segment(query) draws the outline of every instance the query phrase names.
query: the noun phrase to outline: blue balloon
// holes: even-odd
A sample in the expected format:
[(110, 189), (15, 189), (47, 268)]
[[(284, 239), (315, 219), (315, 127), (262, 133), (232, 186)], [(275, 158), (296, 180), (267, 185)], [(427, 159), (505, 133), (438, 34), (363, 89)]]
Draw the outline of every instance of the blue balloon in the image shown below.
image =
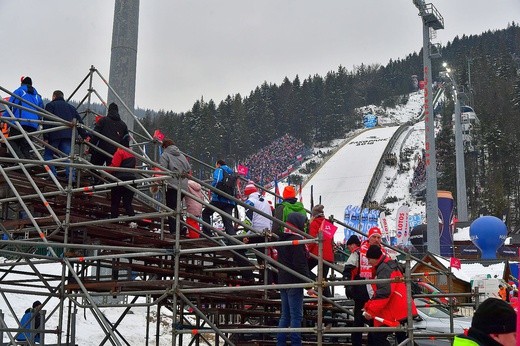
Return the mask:
[(496, 253), (498, 249), (504, 242), (507, 236), (507, 228), (504, 222), (499, 218), (492, 216), (481, 216), (470, 224), (470, 237), (472, 241), (480, 250), (482, 254), (481, 259), (496, 259)]

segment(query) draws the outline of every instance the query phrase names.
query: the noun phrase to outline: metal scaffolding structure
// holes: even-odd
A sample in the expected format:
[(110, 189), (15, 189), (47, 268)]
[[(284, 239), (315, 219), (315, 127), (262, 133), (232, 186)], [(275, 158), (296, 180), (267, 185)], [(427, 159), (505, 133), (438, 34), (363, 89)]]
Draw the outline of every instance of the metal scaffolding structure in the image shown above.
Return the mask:
[[(315, 281), (283, 268), (302, 278), (305, 283), (290, 285), (268, 284), (268, 271), (275, 272), (282, 266), (267, 254), (267, 247), (294, 245), (290, 242), (279, 241), (268, 231), (259, 233), (267, 240), (263, 243), (245, 244), (241, 235), (230, 235), (183, 210), (179, 193), (177, 211), (165, 205), (165, 179), (180, 176), (158, 165), (157, 160), (160, 142), (151, 136), (135, 116), (136, 129), (130, 150), (76, 122), (67, 122), (37, 107), (39, 131), (27, 132), (20, 126), (11, 109), (29, 109), (17, 103), (0, 100), (0, 108), (7, 108), (1, 121), (19, 129), (19, 136), (0, 135), (7, 154), (0, 158), (0, 205), (2, 213), (0, 253), (6, 260), (0, 264), (0, 293), (17, 325), (9, 325), (0, 310), (0, 337), (6, 336), (13, 345), (21, 329), (11, 300), (14, 295), (23, 295), (29, 301), (35, 296), (43, 301), (42, 322), (39, 329), (30, 331), (40, 333), (42, 346), (51, 338), (56, 345), (75, 345), (77, 332), (76, 316), (79, 309), (89, 310), (106, 337), (98, 344), (124, 345), (129, 344), (119, 329), (134, 307), (146, 307), (148, 316), (141, 332), (145, 344), (165, 345), (160, 336), (161, 311), (165, 309), (171, 317), (172, 329), (171, 345), (221, 345), (272, 344), (273, 335), (283, 330), (276, 328), (281, 304), (277, 289), (291, 287), (314, 288), (319, 296), (305, 298), (304, 311), (305, 325), (301, 328), (288, 328), (284, 331), (300, 331), (305, 339), (318, 345), (346, 343), (352, 331), (373, 331), (377, 328), (352, 328), (352, 302), (343, 297), (326, 298), (322, 291), (327, 287), (374, 283), (390, 280), (343, 281), (338, 273), (343, 269), (318, 257), (318, 275)], [(44, 161), (41, 151), (50, 146), (42, 138), (43, 133), (80, 127), (135, 155), (139, 162), (137, 169), (121, 168), (105, 171), (106, 167), (90, 165), (85, 149), (94, 149), (94, 144), (72, 136), (71, 144), (73, 149), (69, 157), (55, 148), (56, 159)], [(125, 186), (135, 191), (134, 206), (137, 215), (110, 219), (110, 189), (116, 186)], [(93, 95), (105, 103), (93, 86), (97, 76), (111, 89), (101, 74), (92, 66), (88, 74), (71, 96), (88, 84), (88, 91), (78, 106), (87, 108), (82, 114), (87, 124), (92, 120), (91, 104)], [(210, 237), (201, 232), (199, 239), (188, 239), (180, 234), (184, 226), (196, 231), (180, 217), (176, 217), (176, 230), (170, 234), (165, 226), (168, 216), (191, 216), (213, 231), (214, 236)], [(23, 138), (30, 144), (34, 157), (20, 159), (13, 148), (13, 140)], [(407, 325), (398, 328), (378, 328), (383, 331), (397, 330), (407, 332), (411, 343), (414, 338), (427, 338), (427, 334), (414, 335), (412, 317), (410, 313)], [(130, 181), (120, 181), (109, 172), (133, 171), (140, 178)], [(244, 202), (216, 189), (205, 181), (189, 176), (207, 190), (220, 193), (244, 206)], [(120, 315), (117, 321), (110, 321), (101, 309), (106, 307), (119, 308)], [(316, 239), (294, 229), (305, 237), (299, 244), (318, 243), (321, 255), (323, 240), (321, 236)], [(412, 277), (410, 270), (411, 257), (407, 254), (405, 279), (409, 295)], [(321, 274), (324, 264), (336, 270), (329, 281), (321, 280)], [(238, 228), (257, 232), (234, 215), (229, 215)], [(182, 189), (183, 194), (216, 211), (222, 211)], [(76, 180), (61, 178), (65, 169), (76, 169)], [(241, 274), (245, 270), (254, 270), (255, 282), (245, 281)], [(46, 264), (60, 268), (60, 275), (47, 273)], [(51, 319), (59, 321), (55, 329), (47, 328), (45, 322)], [(49, 163), (58, 169), (58, 177), (52, 174)], [(151, 193), (150, 186), (160, 186), (158, 194)], [(263, 258), (265, 265), (259, 265), (254, 257)], [(342, 221), (333, 219), (338, 226), (347, 227)], [(121, 105), (130, 111), (113, 90)], [(252, 256), (243, 256), (246, 249)], [(34, 345), (30, 337), (26, 344)], [(0, 86), (3, 92), (13, 94)], [(253, 208), (258, 213), (271, 217)]]

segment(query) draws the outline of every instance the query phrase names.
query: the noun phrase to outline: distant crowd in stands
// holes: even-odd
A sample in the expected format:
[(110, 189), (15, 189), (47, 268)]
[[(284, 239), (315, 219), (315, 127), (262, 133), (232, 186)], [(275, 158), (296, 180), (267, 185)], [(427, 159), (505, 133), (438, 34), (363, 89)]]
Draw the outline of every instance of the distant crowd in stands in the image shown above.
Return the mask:
[(292, 164), (296, 161), (296, 157), (304, 151), (304, 143), (300, 140), (289, 135), (288, 133), (283, 136), (255, 154), (245, 159), (246, 160), (241, 163), (249, 169), (249, 178), (261, 184), (266, 184), (272, 182), (277, 178)]
[(425, 154), (423, 150), (422, 156), (418, 156), (417, 160), (418, 160), (416, 168), (415, 167), (413, 178), (411, 184), (411, 191), (414, 193), (419, 192), (421, 191), (417, 191), (425, 184), (426, 180)]

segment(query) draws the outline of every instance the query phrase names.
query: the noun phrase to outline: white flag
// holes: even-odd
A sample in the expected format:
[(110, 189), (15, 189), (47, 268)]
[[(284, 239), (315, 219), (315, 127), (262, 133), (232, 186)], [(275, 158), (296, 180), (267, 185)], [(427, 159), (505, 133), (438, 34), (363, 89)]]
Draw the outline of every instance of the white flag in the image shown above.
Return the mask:
[(396, 231), (397, 245), (406, 245), (408, 241), (409, 237), (409, 219), (408, 221), (409, 213), (409, 206), (403, 205), (397, 210), (396, 221)]
[(382, 232), (382, 236), (383, 240), (385, 240), (387, 244), (391, 244), (391, 242), (389, 230), (388, 223), (386, 219), (386, 216), (384, 212), (380, 212), (379, 219), (379, 223), (381, 227)]

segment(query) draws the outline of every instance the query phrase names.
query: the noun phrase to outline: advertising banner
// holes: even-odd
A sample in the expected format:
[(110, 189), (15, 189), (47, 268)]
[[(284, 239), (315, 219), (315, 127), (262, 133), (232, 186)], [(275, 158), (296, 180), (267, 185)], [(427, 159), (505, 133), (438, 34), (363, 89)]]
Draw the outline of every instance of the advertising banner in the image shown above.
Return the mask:
[(409, 235), (409, 223), (408, 219), (409, 215), (409, 206), (403, 205), (397, 210), (396, 219), (396, 231), (397, 245), (405, 245), (408, 243)]
[(453, 197), (451, 192), (447, 191), (438, 191), (437, 195), (438, 197), (439, 230), (440, 240), (440, 255), (444, 256), (449, 257), (453, 256), (453, 241), (451, 227), (450, 227), (453, 216), (454, 206), (454, 202)]

